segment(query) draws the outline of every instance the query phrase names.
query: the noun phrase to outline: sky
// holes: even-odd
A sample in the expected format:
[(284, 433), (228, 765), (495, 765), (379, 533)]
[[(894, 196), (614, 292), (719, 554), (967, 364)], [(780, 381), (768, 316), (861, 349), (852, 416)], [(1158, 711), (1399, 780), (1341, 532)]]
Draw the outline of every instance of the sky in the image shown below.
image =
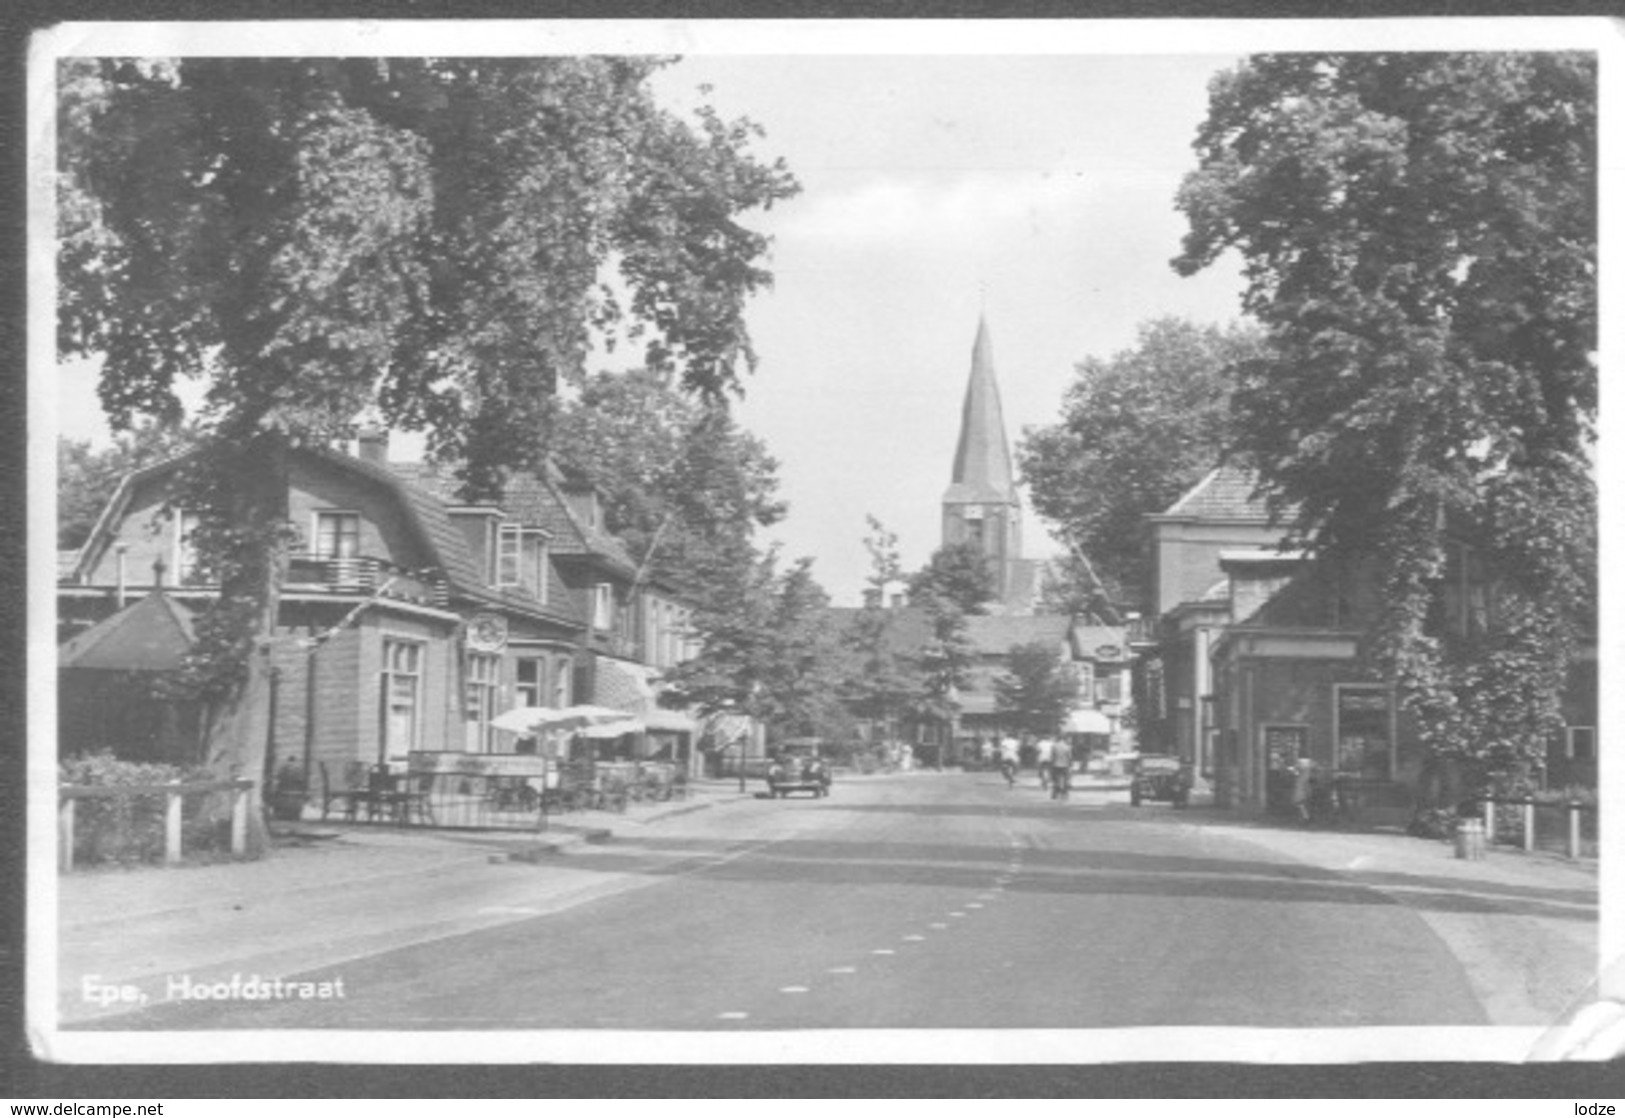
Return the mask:
[[(1239, 283), (1233, 263), (1184, 280), (1167, 263), (1178, 252), (1184, 219), (1172, 205), (1180, 180), (1195, 164), (1190, 144), (1205, 113), (1207, 80), (1234, 60), (1220, 57), (954, 56), (689, 57), (661, 75), (659, 89), (675, 105), (703, 82), (724, 116), (746, 115), (766, 129), (755, 150), (784, 158), (803, 186), (802, 194), (751, 223), (773, 237), (774, 290), (751, 305), (748, 319), (761, 360), (738, 414), (778, 458), (789, 517), (772, 531), (789, 557), (814, 556), (814, 573), (839, 604), (857, 604), (868, 570), (866, 515), (873, 515), (898, 535), (905, 569), (923, 565), (940, 542), (940, 500), (947, 489), (978, 319), (985, 313), (1012, 450), (1024, 427), (1055, 423), (1077, 361), (1132, 346), (1140, 322), (1171, 313), (1203, 322), (1227, 322), (1238, 314)], [(1026, 555), (1051, 555), (1055, 544), (1029, 506), (1025, 528)]]
[[(477, 26), (256, 24), (234, 49), (222, 28), (193, 29), (211, 51), (265, 54), (651, 52), (683, 56), (654, 80), (658, 97), (685, 112), (704, 84), (724, 117), (748, 116), (766, 131), (752, 148), (761, 158), (783, 158), (804, 187), (801, 195), (745, 221), (770, 236), (775, 288), (753, 300), (746, 312), (760, 362), (737, 413), (776, 458), (789, 516), (766, 535), (790, 559), (811, 555), (816, 576), (839, 604), (858, 604), (870, 562), (863, 545), (869, 514), (898, 534), (905, 568), (921, 567), (940, 542), (940, 502), (948, 481), (978, 319), (986, 315), (1012, 450), (1026, 427), (1054, 423), (1078, 361), (1132, 347), (1139, 324), (1167, 314), (1220, 324), (1239, 316), (1240, 280), (1233, 256), (1188, 279), (1171, 270), (1185, 225), (1173, 202), (1179, 182), (1196, 165), (1191, 143), (1205, 114), (1209, 79), (1254, 49), (1392, 46), (1395, 24), (1277, 24), (1267, 34), (1245, 23), (1026, 21), (720, 22), (711, 24), (574, 21)], [(1404, 46), (1572, 46), (1577, 33), (1560, 22), (1424, 21), (1404, 23)], [(106, 438), (94, 401), (92, 370), (58, 368), (55, 424), (70, 437)], [(72, 51), (165, 54), (175, 38), (136, 26), (119, 27), (116, 49), (89, 32)], [(1031, 558), (1053, 554), (1056, 546), (1028, 502), (1024, 550)]]

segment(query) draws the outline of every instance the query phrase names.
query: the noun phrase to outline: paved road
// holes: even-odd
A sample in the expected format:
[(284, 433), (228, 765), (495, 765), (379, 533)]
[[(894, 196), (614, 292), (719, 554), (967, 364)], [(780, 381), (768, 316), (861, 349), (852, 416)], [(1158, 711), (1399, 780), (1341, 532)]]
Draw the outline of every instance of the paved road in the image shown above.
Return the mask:
[(546, 894), (550, 865), (503, 865), (503, 884), (425, 893), (421, 904), (447, 906), (447, 928), (480, 914), (501, 922), (375, 953), (303, 975), (313, 981), (344, 980), (345, 998), (323, 1002), (170, 1002), (102, 1023), (117, 1028), (569, 1029), (1064, 1028), (1159, 1026), (1337, 1027), (1487, 1023), (1460, 964), (1417, 914), (1382, 891), (1237, 839), (1180, 825), (1178, 814), (1077, 799), (1066, 805), (1047, 802), (1033, 785), (1009, 790), (996, 775), (951, 774), (839, 785), (829, 800), (744, 801), (677, 819), (604, 848), (581, 848), (564, 857), (572, 874), (596, 874), (602, 885), (562, 908)]

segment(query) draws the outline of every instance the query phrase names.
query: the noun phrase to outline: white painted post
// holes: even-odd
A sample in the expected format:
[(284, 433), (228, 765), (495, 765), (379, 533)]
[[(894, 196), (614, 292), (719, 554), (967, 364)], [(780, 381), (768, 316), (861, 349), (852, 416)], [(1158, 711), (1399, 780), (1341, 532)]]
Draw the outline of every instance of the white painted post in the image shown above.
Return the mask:
[(1535, 805), (1533, 800), (1526, 798), (1523, 805), (1523, 844), (1525, 852), (1532, 852), (1535, 848)]
[(64, 872), (72, 870), (74, 862), (75, 800), (72, 796), (63, 799), (59, 809), (59, 867)]
[(1485, 800), (1483, 804), (1484, 809), (1485, 847), (1492, 846), (1496, 840), (1495, 803), (1491, 800)]
[(245, 854), (247, 847), (247, 830), (250, 783), (234, 787), (233, 791), (231, 833), (231, 851), (234, 857), (242, 858)]
[(182, 810), (183, 798), (179, 790), (171, 789), (166, 795), (165, 861), (169, 864), (175, 864), (181, 861)]
[(1567, 806), (1568, 835), (1567, 846), (1567, 856), (1571, 859), (1578, 859), (1580, 855), (1581, 828), (1580, 823), (1580, 803), (1571, 800)]

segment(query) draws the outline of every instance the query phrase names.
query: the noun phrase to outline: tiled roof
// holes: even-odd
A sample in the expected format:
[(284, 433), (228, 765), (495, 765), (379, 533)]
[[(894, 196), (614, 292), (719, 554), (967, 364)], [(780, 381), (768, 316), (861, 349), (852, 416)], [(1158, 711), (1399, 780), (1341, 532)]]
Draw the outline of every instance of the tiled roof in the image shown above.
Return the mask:
[(106, 618), (61, 646), (58, 660), (60, 668), (124, 671), (169, 671), (180, 667), (184, 655), (192, 648), (194, 641), (193, 616), (188, 608), (162, 592), (154, 592)]
[(1070, 618), (1063, 615), (983, 616), (974, 615), (967, 618), (967, 638), (978, 652), (985, 655), (1001, 655), (1018, 645), (1041, 642), (1059, 647), (1064, 645), (1071, 625)]
[(1235, 465), (1224, 465), (1212, 471), (1169, 508), (1164, 515), (1213, 520), (1235, 520), (1268, 521), (1268, 512), (1264, 499), (1253, 494), (1258, 482), (1255, 472)]
[[(908, 655), (916, 653), (933, 639), (931, 621), (925, 610), (915, 607), (903, 607), (883, 610), (888, 623), (885, 631), (887, 647), (894, 653)], [(863, 608), (845, 607), (828, 607), (827, 612), (837, 633), (843, 635), (850, 632), (867, 610)]]

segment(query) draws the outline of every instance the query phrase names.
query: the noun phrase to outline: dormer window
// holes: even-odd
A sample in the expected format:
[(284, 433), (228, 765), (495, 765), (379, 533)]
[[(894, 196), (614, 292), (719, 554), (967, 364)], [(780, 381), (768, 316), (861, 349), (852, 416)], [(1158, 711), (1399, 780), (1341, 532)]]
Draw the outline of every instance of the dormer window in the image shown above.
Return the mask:
[(524, 532), (522, 586), (536, 599), (545, 605), (548, 600), (548, 555), (547, 538), (544, 533), (535, 530)]
[(501, 587), (516, 587), (521, 584), (523, 568), (523, 529), (518, 523), (503, 523), (498, 527), (495, 563), (495, 584)]
[(613, 627), (614, 615), (612, 586), (608, 583), (596, 583), (593, 589), (593, 607), (592, 614), (594, 629), (608, 631)]
[(195, 538), (195, 534), (201, 524), (197, 512), (181, 511), (175, 515), (176, 529), (174, 567), (177, 585), (186, 585), (199, 581), (202, 576)]
[(316, 556), (329, 559), (352, 558), (359, 556), (360, 517), (357, 513), (325, 510), (314, 513), (314, 552)]

